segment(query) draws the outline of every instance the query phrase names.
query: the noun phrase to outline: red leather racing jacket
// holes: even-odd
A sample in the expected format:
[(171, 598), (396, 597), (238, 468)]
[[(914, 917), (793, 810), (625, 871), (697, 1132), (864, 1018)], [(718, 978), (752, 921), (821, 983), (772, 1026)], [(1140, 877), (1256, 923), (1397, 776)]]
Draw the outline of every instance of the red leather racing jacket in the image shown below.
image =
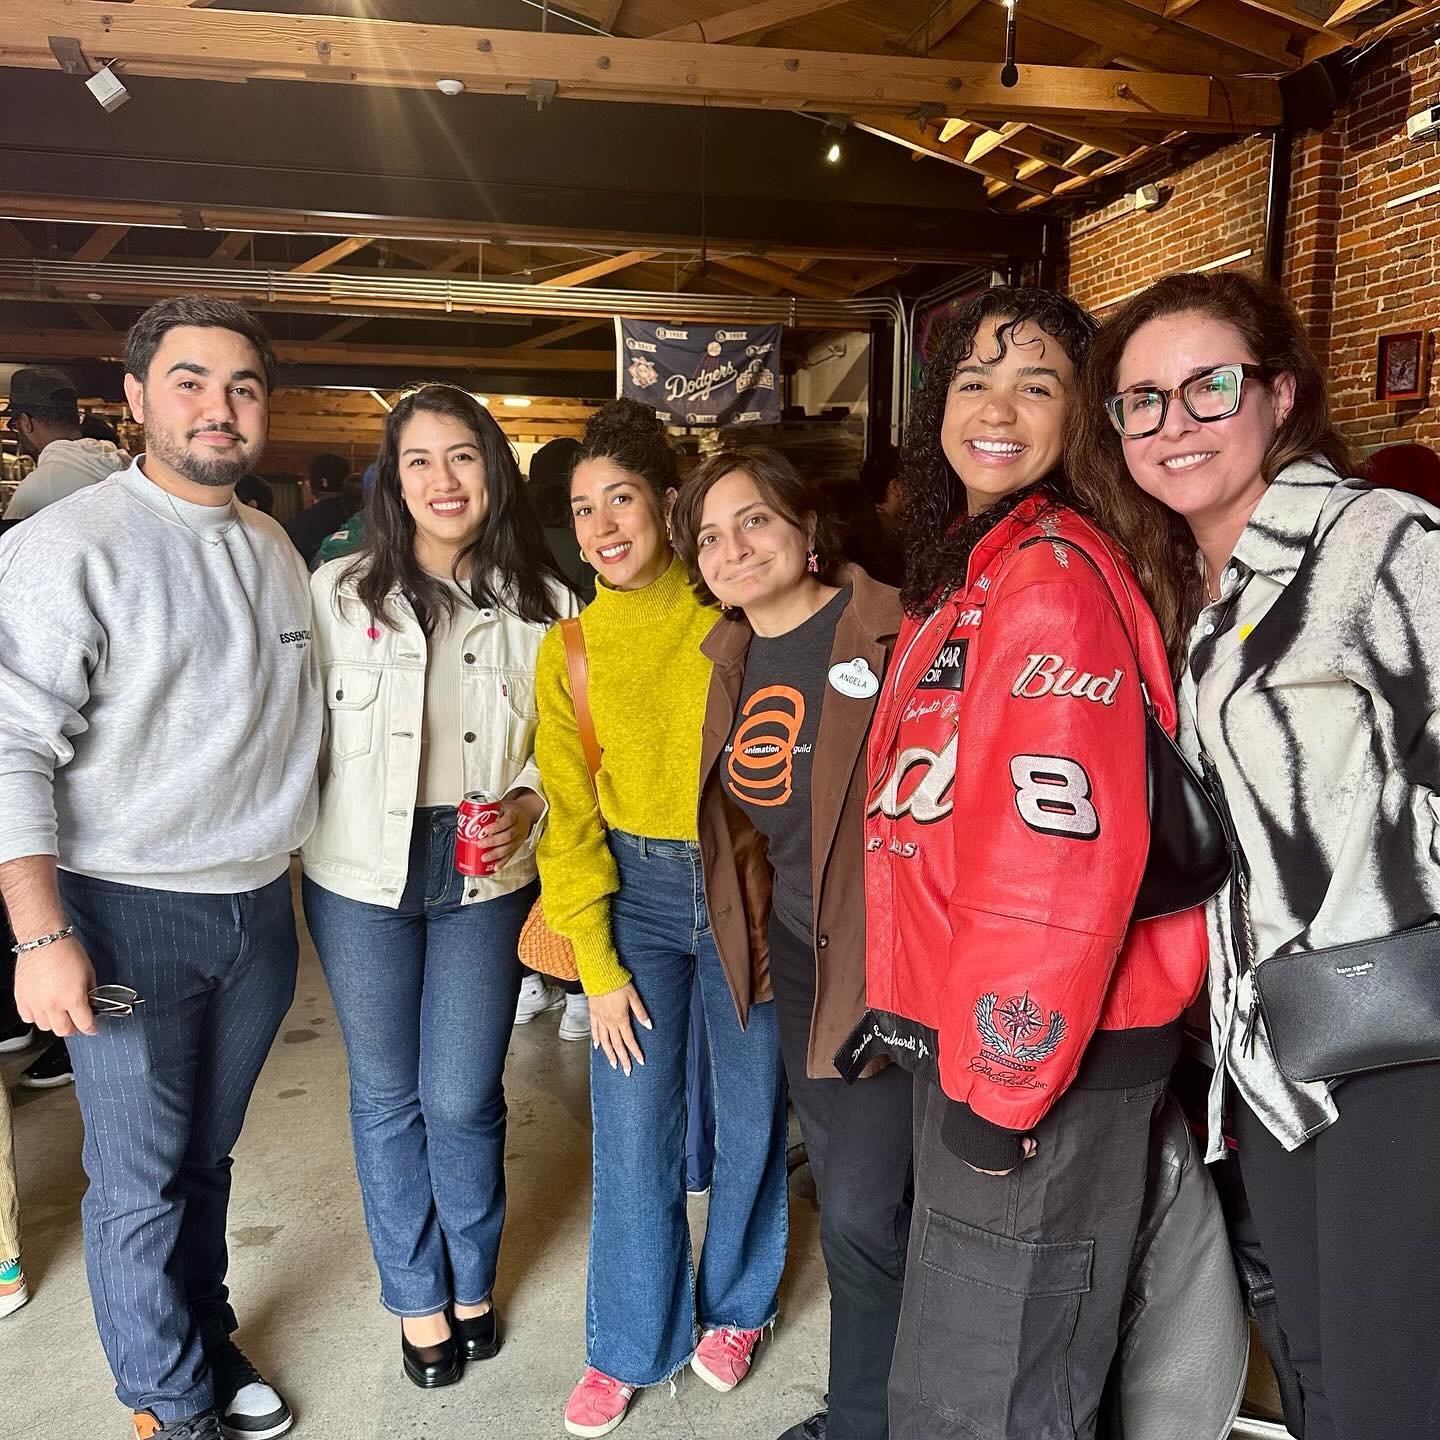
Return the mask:
[(1177, 713), (1162, 636), (1134, 577), (1112, 542), (1074, 510), (1042, 491), (1023, 502), (976, 543), (964, 585), (922, 621), (904, 620), (871, 728), (866, 853), (868, 1015), (837, 1062), (844, 1074), (884, 1051), (911, 1070), (937, 1081), (955, 1102), (943, 1129), (947, 1146), (979, 1168), (1006, 1169), (1020, 1157), (1019, 1141), (1073, 1084), (1108, 1088), (1143, 1084), (1167, 1076), (1178, 1051), (1181, 1013), (1198, 992), (1206, 965), (1202, 910), (1132, 924), (1130, 919), (1149, 848), (1144, 684), (1159, 719), (1173, 735)]

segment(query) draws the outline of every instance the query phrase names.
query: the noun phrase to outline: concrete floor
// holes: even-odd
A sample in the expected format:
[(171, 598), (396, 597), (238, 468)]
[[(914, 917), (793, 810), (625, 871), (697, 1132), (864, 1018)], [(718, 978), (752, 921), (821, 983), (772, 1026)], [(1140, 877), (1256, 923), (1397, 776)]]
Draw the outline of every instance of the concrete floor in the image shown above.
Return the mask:
[[(328, 1440), (487, 1440), (561, 1436), (563, 1404), (583, 1365), (583, 1315), (590, 1176), (587, 1046), (559, 1042), (554, 1013), (514, 1032), (507, 1073), (509, 1214), (496, 1294), (508, 1339), (496, 1360), (471, 1367), (460, 1384), (427, 1394), (410, 1385), (399, 1370), (398, 1323), (383, 1311), (362, 1218), (348, 1128), (345, 1058), (328, 991), (302, 924), (302, 962), (297, 998), (261, 1077), (237, 1154), (230, 1224), (230, 1282), (242, 1329), (237, 1337), (256, 1365), (283, 1389), (297, 1417), (294, 1434)], [(79, 1161), (81, 1130), (72, 1088), (47, 1091), (13, 1089), (29, 1306), (0, 1324), (0, 1375), (8, 1413), (24, 1433), (48, 1440), (121, 1440), (130, 1433), (95, 1333), (83, 1264), (78, 1208), (86, 1183)], [(825, 1385), (828, 1318), (815, 1212), (803, 1169), (792, 1178), (790, 1260), (781, 1294), (781, 1319), (744, 1386), (721, 1396), (687, 1373), (638, 1397), (620, 1434), (631, 1440), (769, 1440), (820, 1407)], [(692, 1229), (703, 1231), (704, 1201), (692, 1201)], [(9, 1072), (23, 1068), (33, 1053), (10, 1058)]]

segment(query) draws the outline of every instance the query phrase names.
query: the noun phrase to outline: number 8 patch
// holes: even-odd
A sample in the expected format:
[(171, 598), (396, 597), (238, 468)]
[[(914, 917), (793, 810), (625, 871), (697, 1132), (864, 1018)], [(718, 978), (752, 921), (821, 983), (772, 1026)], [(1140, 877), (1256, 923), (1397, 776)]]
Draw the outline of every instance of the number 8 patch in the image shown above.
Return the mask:
[(1017, 755), (1010, 761), (1010, 774), (1017, 791), (1016, 804), (1020, 817), (1033, 830), (1087, 840), (1095, 838), (1100, 829), (1097, 813), (1090, 799), (1091, 787), (1088, 775), (1080, 764), (1069, 758), (1039, 755)]

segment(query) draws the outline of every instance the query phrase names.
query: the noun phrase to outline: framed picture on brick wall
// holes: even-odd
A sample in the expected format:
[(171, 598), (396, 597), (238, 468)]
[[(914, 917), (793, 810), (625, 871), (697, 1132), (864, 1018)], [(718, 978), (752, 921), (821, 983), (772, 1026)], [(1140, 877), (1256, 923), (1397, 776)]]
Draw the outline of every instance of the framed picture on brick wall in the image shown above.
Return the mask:
[(1376, 377), (1376, 399), (1383, 401), (1423, 399), (1427, 388), (1427, 335), (1422, 329), (1382, 333), (1378, 339)]

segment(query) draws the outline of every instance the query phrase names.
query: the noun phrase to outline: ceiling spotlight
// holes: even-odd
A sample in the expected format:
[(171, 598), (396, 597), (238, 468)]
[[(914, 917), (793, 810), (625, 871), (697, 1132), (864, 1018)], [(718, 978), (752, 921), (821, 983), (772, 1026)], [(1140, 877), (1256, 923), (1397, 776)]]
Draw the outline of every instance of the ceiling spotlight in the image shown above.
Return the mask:
[(86, 297), (88, 300), (94, 302), (102, 300), (103, 296), (101, 292), (93, 292), (87, 292)]
[(100, 105), (108, 112), (116, 111), (131, 98), (128, 91), (112, 70), (109, 64), (100, 69), (86, 80), (86, 86)]
[(503, 398), (503, 402), (507, 407), (522, 408), (527, 408), (532, 405), (532, 401), (530, 397), (512, 396), (508, 396)]
[(450, 96), (458, 95), (465, 90), (465, 83), (459, 79), (449, 78), (443, 78), (436, 81), (436, 88), (443, 94)]
[(841, 161), (843, 152), (841, 143), (846, 127), (846, 121), (832, 116), (824, 125), (823, 140), (825, 145), (824, 158), (829, 164), (837, 164)]

